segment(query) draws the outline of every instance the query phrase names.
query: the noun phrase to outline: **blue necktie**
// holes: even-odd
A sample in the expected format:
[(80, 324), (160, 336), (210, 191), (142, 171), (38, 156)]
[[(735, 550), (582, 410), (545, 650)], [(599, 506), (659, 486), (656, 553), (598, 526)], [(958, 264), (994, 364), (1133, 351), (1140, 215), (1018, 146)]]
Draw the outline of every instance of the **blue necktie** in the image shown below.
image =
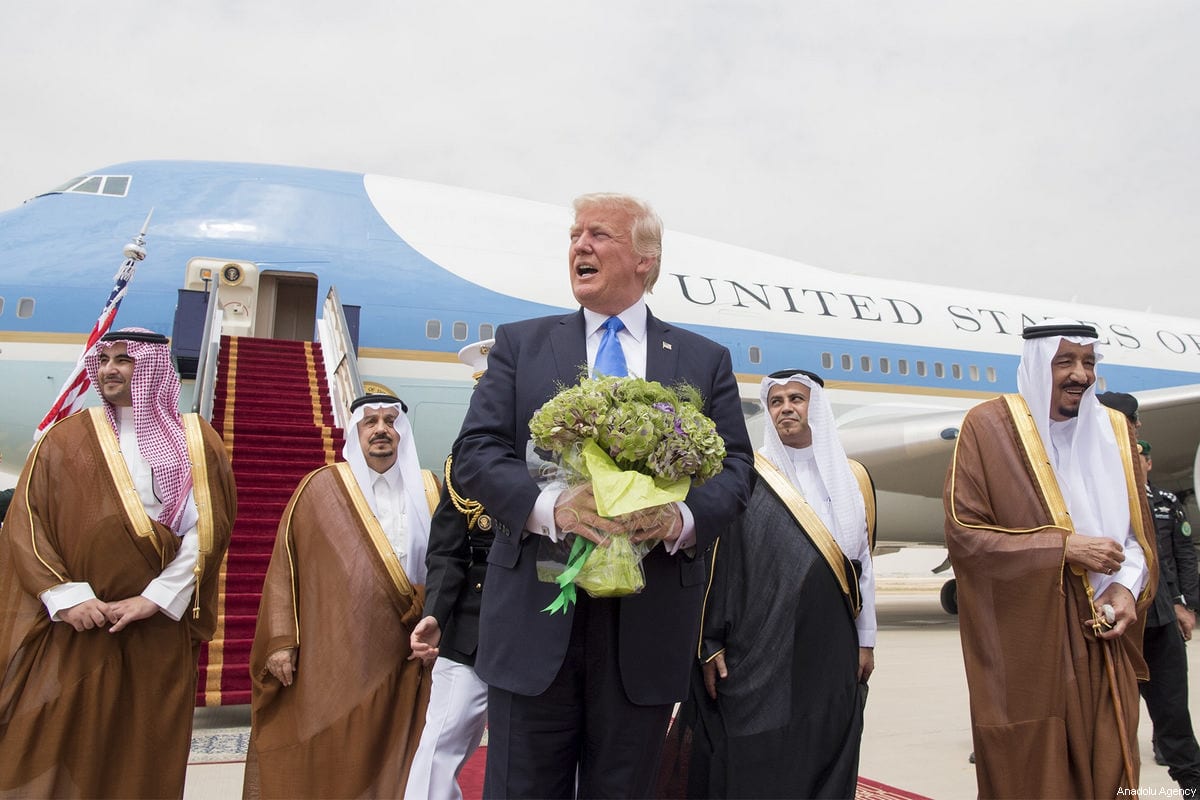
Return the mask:
[(618, 336), (618, 332), (625, 327), (618, 317), (613, 316), (608, 318), (603, 324), (605, 332), (597, 351), (594, 364), (593, 373), (605, 375), (611, 377), (626, 377), (628, 373), (625, 357)]

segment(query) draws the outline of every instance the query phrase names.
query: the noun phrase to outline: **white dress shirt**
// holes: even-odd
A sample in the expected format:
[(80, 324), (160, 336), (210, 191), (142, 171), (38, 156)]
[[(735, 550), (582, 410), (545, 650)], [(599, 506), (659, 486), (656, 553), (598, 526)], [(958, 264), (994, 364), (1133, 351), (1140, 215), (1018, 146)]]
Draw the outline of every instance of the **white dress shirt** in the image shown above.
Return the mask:
[(387, 538), (403, 567), (407, 570), (407, 541), (408, 535), (406, 494), (403, 490), (398, 462), (383, 473), (373, 473), (372, 485), (378, 511), (377, 518)]

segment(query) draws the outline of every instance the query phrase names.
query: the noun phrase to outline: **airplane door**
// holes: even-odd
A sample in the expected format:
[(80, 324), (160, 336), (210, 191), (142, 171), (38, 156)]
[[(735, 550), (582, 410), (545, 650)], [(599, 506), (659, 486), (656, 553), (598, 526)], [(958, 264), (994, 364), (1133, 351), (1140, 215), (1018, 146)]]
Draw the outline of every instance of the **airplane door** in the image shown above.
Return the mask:
[(260, 277), (259, 317), (255, 326), (255, 336), (297, 341), (310, 341), (314, 339), (318, 301), (318, 281), (317, 276), (307, 273), (264, 271)]
[(227, 335), (305, 341), (314, 340), (318, 302), (318, 278), (314, 273), (273, 270), (260, 270), (254, 262), (198, 257), (188, 260), (184, 289), (205, 290), (213, 280), (220, 280), (220, 300), (224, 314), (222, 332)]

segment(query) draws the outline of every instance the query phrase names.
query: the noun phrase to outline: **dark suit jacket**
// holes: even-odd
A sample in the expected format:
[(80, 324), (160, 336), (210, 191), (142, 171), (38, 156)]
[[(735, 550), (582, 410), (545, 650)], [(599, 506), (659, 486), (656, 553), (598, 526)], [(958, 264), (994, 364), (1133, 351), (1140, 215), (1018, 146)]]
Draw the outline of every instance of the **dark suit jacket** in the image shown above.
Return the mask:
[[(537, 695), (548, 687), (563, 662), (574, 614), (550, 614), (541, 611), (557, 596), (557, 586), (537, 580), (535, 562), (540, 535), (521, 536), (540, 491), (525, 465), (529, 421), (534, 412), (562, 387), (577, 383), (587, 362), (583, 310), (568, 315), (545, 317), (498, 327), (487, 371), (477, 385), (455, 449), (455, 472), (463, 493), (484, 503), (496, 523), (483, 602), (476, 672), (490, 684), (518, 694)], [(685, 500), (695, 519), (697, 541), (693, 554), (668, 555), (660, 545), (645, 557), (646, 588), (639, 594), (620, 599), (618, 653), (622, 682), (631, 703), (649, 705), (673, 703), (686, 697), (689, 670), (696, 653), (704, 589), (707, 577), (706, 554), (717, 536), (744, 508), (749, 496), (753, 457), (728, 350), (708, 339), (647, 316), (647, 378), (667, 384), (683, 381), (695, 386), (705, 398), (705, 409), (724, 438), (727, 454), (721, 474), (691, 491)]]

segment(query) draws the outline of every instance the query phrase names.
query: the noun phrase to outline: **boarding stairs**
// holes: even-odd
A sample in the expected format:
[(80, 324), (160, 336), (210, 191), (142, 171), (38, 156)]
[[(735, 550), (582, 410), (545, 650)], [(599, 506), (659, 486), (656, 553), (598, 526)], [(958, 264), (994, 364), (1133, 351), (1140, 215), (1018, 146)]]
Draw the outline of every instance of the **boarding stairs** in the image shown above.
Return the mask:
[(296, 486), (308, 472), (339, 459), (343, 442), (342, 431), (335, 424), (320, 343), (222, 336), (214, 389), (212, 423), (230, 453), (238, 495), (238, 511), (228, 552), (221, 569), (217, 628), (213, 640), (202, 649), (197, 694), (197, 706), (244, 704), (250, 702), (249, 657), (265, 573), (269, 563), (280, 518)]

